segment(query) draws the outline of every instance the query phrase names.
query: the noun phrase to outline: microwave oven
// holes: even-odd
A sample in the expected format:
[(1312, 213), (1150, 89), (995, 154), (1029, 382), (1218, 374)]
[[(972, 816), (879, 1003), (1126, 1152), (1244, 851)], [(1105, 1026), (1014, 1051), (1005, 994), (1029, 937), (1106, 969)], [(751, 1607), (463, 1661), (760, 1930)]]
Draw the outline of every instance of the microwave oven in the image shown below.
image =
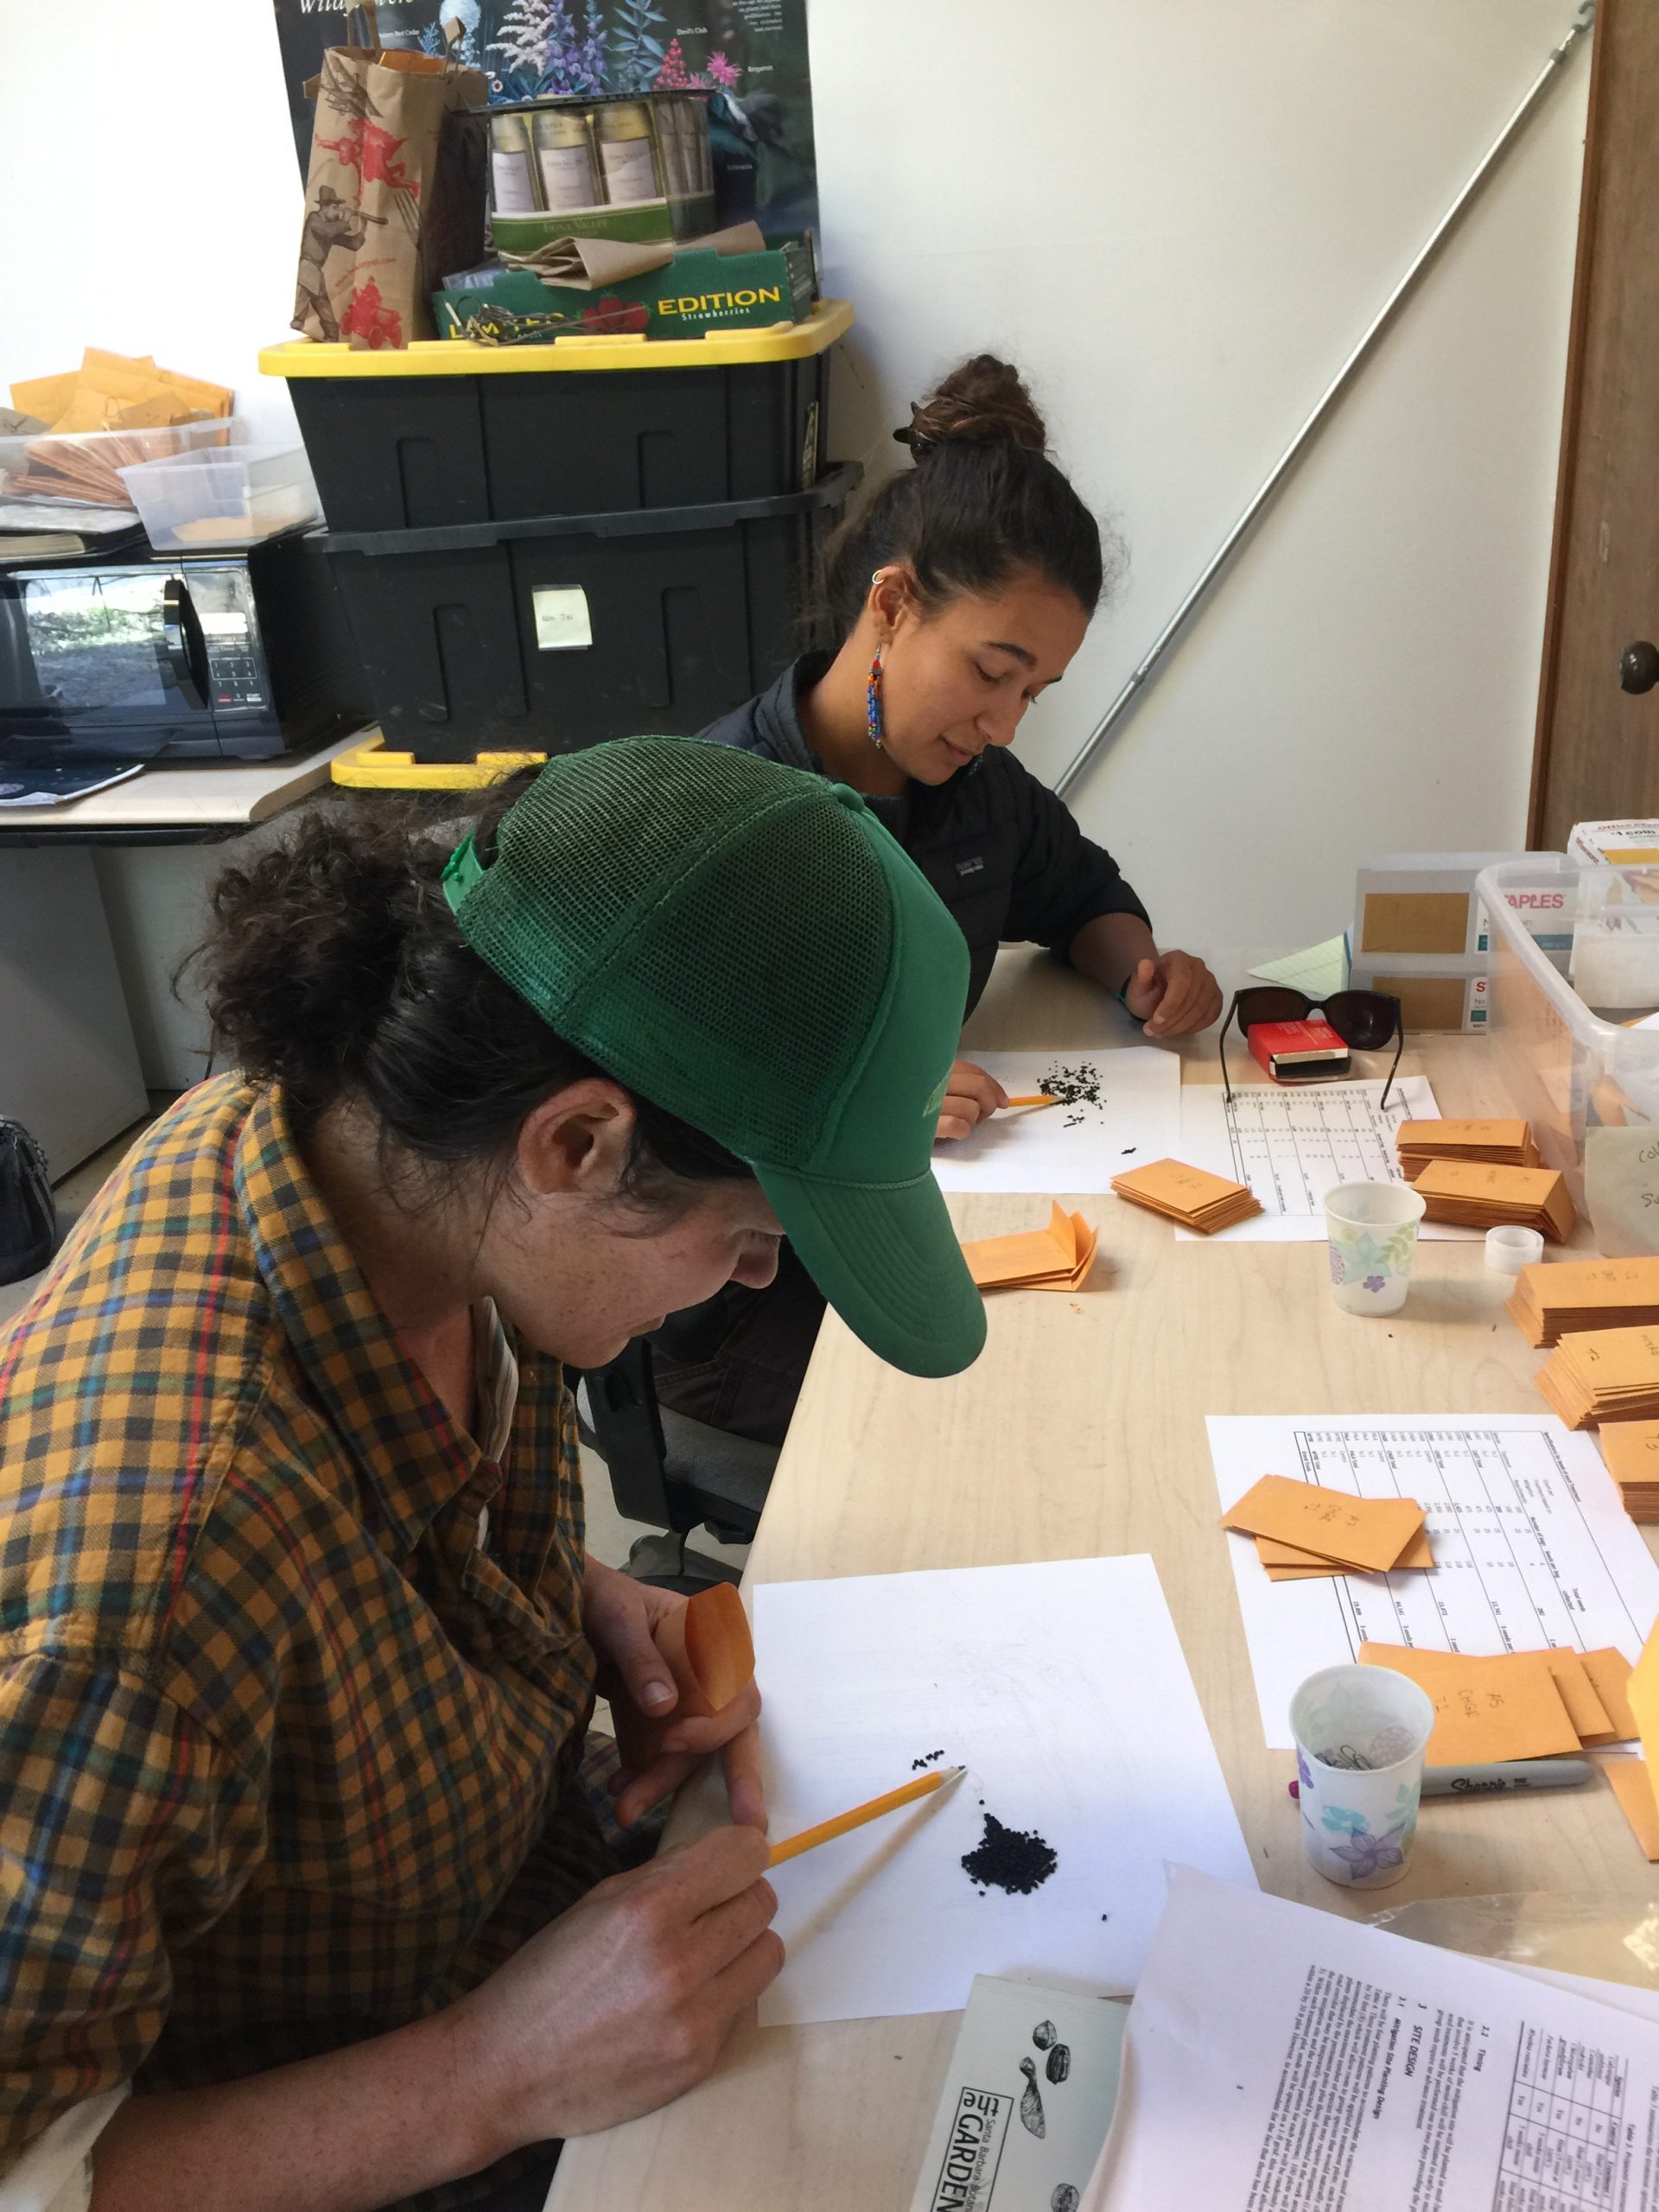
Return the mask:
[(242, 548), (0, 569), (0, 767), (182, 759), (262, 760), (326, 743), (371, 721), (366, 686), (317, 531), (300, 529)]

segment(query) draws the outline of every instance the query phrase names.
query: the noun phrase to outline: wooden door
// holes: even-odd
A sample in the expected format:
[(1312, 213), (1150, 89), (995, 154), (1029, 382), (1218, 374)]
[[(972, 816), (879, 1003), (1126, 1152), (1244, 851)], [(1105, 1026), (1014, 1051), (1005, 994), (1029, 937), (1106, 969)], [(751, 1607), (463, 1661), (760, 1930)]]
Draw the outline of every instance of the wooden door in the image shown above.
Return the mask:
[(1626, 679), (1650, 685), (1639, 692), (1622, 687), (1621, 662), (1632, 644), (1659, 640), (1659, 0), (1600, 0), (1596, 21), (1560, 461), (1529, 823), (1532, 848), (1561, 850), (1576, 820), (1659, 814), (1659, 662), (1637, 655)]

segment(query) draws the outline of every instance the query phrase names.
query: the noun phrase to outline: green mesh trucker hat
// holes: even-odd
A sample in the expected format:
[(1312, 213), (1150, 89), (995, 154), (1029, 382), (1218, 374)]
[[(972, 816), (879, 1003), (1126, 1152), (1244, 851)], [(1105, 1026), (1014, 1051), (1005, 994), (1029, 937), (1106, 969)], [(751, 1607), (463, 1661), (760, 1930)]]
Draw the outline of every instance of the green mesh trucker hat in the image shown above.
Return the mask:
[(939, 1377), (966, 1368), (984, 1344), (985, 1317), (930, 1166), (934, 1133), (965, 1001), (969, 955), (958, 929), (918, 868), (852, 791), (715, 742), (645, 737), (614, 741), (551, 760), (501, 820), (487, 868), (467, 837), (446, 864), (443, 888), (466, 943), (563, 1038), (641, 1096), (705, 1132), (751, 1166), (801, 1259), (830, 1304), (874, 1352), (909, 1373)]

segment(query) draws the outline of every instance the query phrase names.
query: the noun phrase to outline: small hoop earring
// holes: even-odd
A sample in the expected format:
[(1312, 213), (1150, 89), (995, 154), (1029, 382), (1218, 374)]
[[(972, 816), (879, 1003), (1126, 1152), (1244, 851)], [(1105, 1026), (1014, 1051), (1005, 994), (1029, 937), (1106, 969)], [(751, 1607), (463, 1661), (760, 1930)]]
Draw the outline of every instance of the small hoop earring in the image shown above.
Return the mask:
[(882, 674), (882, 647), (878, 646), (871, 664), (867, 686), (867, 734), (873, 747), (879, 750), (885, 750), (885, 728), (880, 690)]

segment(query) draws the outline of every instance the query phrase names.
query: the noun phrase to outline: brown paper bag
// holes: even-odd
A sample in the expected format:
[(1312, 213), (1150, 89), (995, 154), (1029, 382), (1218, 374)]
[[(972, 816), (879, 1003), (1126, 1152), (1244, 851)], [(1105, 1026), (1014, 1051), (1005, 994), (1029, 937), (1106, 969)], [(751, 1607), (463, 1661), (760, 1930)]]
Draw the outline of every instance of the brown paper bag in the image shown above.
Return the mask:
[[(293, 327), (318, 340), (348, 340), (354, 346), (402, 348), (414, 338), (435, 335), (428, 294), (446, 271), (482, 257), (485, 182), (481, 161), (467, 158), (462, 134), (445, 131), (446, 120), (459, 110), (486, 105), (488, 83), (483, 73), (419, 53), (375, 48), (330, 48), (318, 80)], [(437, 235), (442, 238), (446, 270), (428, 271), (423, 245)]]

